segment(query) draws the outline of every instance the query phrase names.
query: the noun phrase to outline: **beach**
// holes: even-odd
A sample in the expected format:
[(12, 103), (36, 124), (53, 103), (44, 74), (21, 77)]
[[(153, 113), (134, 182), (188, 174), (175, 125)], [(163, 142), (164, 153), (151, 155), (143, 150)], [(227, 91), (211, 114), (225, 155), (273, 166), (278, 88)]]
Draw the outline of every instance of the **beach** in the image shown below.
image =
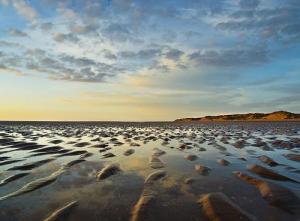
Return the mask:
[(300, 134), (300, 122), (242, 122), (183, 124), (168, 122), (136, 123), (108, 122), (2, 122), (0, 128), (0, 203), (1, 207), (0, 220), (155, 220), (213, 220), (218, 217), (222, 220), (299, 220), (299, 192), (300, 172), (299, 168)]

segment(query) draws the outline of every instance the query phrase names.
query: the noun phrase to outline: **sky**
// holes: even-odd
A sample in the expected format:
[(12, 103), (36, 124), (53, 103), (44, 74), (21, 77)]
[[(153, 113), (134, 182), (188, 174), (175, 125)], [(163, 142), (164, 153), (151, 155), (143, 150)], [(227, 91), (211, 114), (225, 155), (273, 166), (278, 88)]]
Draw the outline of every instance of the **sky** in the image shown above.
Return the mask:
[(0, 120), (28, 120), (147, 121), (172, 120), (184, 117), (198, 117), (208, 115), (256, 112), (268, 112), (282, 110), (300, 113), (300, 0), (123, 0), (0, 0)]

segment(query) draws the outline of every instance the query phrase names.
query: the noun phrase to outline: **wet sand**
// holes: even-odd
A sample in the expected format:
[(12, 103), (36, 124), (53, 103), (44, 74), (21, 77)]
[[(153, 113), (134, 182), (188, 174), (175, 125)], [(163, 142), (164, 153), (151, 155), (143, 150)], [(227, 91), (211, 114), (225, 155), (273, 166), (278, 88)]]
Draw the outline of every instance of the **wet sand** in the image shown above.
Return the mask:
[(120, 221), (129, 220), (133, 221), (148, 220), (161, 221), (165, 220), (180, 221), (233, 220), (300, 221), (300, 122), (219, 122), (190, 124), (168, 123), (157, 123), (80, 122), (76, 123), (48, 122), (0, 122), (0, 221), (51, 220), (77, 221), (82, 220)]

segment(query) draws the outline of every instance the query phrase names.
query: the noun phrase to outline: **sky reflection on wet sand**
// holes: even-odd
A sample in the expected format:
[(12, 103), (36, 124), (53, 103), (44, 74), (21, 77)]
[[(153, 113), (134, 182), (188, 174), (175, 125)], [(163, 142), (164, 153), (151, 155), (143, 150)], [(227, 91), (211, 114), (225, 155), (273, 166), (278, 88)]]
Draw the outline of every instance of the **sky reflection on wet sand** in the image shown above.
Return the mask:
[[(0, 161), (9, 163), (0, 166), (0, 180), (21, 172), (29, 172), (30, 174), (0, 187), (0, 197), (4, 196), (17, 190), (29, 182), (48, 176), (61, 168), (67, 163), (80, 158), (83, 160), (69, 167), (52, 183), (36, 190), (0, 201), (1, 212), (0, 220), (43, 220), (57, 209), (74, 200), (78, 200), (78, 204), (63, 220), (130, 220), (132, 209), (140, 197), (144, 189), (144, 182), (147, 176), (156, 170), (165, 170), (167, 175), (150, 188), (156, 193), (155, 204), (147, 210), (148, 220), (208, 220), (205, 216), (196, 202), (202, 194), (213, 192), (223, 192), (234, 202), (246, 211), (254, 215), (260, 220), (297, 220), (298, 215), (292, 214), (270, 204), (262, 198), (257, 188), (236, 178), (231, 172), (240, 171), (263, 180), (278, 184), (292, 191), (299, 197), (300, 193), (298, 183), (270, 180), (248, 171), (246, 166), (250, 164), (257, 164), (263, 166), (295, 180), (300, 181), (299, 168), (299, 162), (290, 160), (284, 156), (288, 153), (299, 154), (300, 148), (300, 124), (295, 122), (287, 123), (261, 123), (211, 124), (183, 125), (163, 123), (144, 124), (92, 123), (87, 124), (73, 123), (26, 123), (4, 124), (0, 126), (0, 157), (10, 157)], [(93, 155), (83, 155), (63, 156), (62, 152), (52, 152), (46, 149), (45, 155), (31, 156), (44, 147), (22, 149), (29, 141), (49, 147), (59, 146), (62, 150), (77, 151), (84, 151)], [(112, 163), (119, 163), (121, 171), (103, 180), (97, 181), (96, 174), (106, 165)], [(151, 168), (149, 161), (155, 147), (165, 152), (158, 156), (164, 167), (157, 169)], [(7, 169), (50, 158), (55, 160), (28, 170), (23, 171)], [(257, 158), (265, 154), (281, 165), (270, 167)], [(197, 163), (210, 168), (210, 172), (205, 177), (194, 170)], [(284, 148), (277, 147), (275, 141), (286, 140), (290, 145)], [(246, 141), (245, 145), (240, 148), (233, 147), (238, 140)], [(219, 165), (217, 159), (224, 159), (231, 163), (227, 166)], [(130, 148), (135, 152), (127, 156), (123, 153)], [(258, 145), (259, 141), (263, 141), (268, 148)], [(188, 184), (184, 181), (189, 177), (194, 181)], [(102, 157), (111, 152), (113, 157), (106, 158)], [(61, 140), (60, 144), (51, 144), (55, 140)], [(188, 155), (196, 156), (191, 160), (186, 159)], [(15, 163), (8, 162), (16, 159), (23, 160)], [(17, 140), (25, 143), (17, 145)]]

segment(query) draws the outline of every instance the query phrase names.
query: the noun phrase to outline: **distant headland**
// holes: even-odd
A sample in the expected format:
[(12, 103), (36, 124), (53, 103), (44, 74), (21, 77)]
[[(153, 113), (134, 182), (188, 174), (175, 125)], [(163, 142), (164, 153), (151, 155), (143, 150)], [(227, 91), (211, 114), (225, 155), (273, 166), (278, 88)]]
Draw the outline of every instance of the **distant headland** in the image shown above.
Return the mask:
[(297, 114), (285, 111), (275, 111), (277, 112), (267, 113), (258, 113), (238, 114), (225, 115), (209, 116), (193, 118), (186, 118), (176, 119), (175, 122), (196, 122), (201, 121), (199, 122), (214, 121), (291, 121), (295, 120), (296, 121), (300, 121), (300, 114)]

